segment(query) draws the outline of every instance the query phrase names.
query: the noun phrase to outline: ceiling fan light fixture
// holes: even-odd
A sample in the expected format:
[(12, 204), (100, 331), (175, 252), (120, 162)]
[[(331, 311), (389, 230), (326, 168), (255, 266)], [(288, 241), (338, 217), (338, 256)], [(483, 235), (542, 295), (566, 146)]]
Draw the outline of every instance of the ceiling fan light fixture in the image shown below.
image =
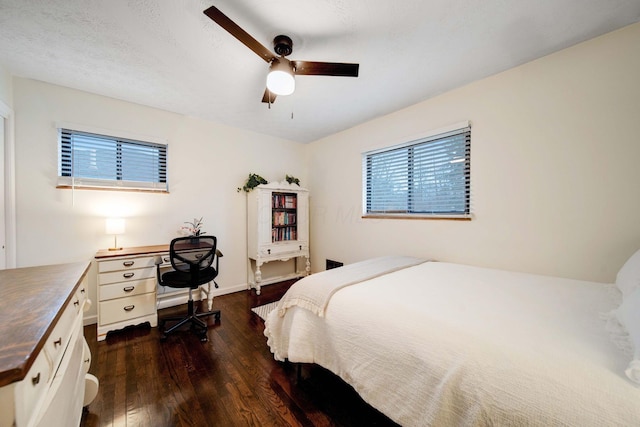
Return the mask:
[(266, 86), (271, 92), (277, 95), (284, 96), (292, 94), (295, 89), (295, 81), (294, 74), (289, 61), (285, 60), (274, 60), (270, 68), (270, 72), (267, 76)]

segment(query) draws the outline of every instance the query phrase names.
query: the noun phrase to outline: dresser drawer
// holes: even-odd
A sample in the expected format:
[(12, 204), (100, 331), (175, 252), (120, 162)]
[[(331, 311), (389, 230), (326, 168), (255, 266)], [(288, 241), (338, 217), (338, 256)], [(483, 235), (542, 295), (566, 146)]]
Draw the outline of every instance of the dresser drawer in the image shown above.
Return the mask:
[(144, 268), (151, 267), (155, 267), (155, 256), (150, 256), (126, 258), (122, 258), (98, 262), (98, 272), (101, 273), (124, 270)]
[(103, 285), (108, 284), (121, 282), (134, 281), (155, 277), (156, 273), (155, 268), (144, 268), (140, 269), (134, 269), (123, 271), (116, 271), (104, 273), (99, 274), (99, 285)]
[(122, 282), (99, 286), (99, 301), (105, 301), (115, 299), (117, 298), (130, 297), (147, 293), (154, 292), (157, 284), (157, 279), (154, 277), (146, 279), (134, 281)]
[(45, 351), (40, 353), (24, 379), (16, 385), (15, 395), (16, 413), (16, 425), (26, 425), (29, 421), (41, 402), (45, 397), (46, 393), (49, 388), (49, 378), (51, 374), (51, 367)]
[(73, 329), (73, 324), (78, 315), (77, 302), (77, 297), (74, 295), (71, 302), (67, 305), (46, 342), (44, 347), (45, 351), (49, 356), (52, 364), (52, 373), (55, 371), (64, 353)]
[(147, 315), (155, 314), (156, 310), (156, 296), (154, 292), (149, 294), (137, 295), (131, 297), (99, 302), (99, 319), (100, 325), (104, 325), (128, 320)]

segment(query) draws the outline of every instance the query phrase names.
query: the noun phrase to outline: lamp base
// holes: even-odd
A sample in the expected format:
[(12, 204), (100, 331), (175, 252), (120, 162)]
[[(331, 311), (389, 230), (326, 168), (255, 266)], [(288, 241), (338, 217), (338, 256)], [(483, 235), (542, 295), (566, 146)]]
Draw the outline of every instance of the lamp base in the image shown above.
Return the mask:
[(116, 251), (124, 249), (121, 247), (114, 247), (112, 248), (108, 248), (109, 251)]

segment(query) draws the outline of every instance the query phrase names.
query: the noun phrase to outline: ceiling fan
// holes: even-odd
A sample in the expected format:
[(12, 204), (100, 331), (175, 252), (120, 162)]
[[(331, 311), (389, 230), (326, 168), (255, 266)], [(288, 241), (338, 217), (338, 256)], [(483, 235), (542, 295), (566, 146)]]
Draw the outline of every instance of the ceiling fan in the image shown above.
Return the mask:
[(359, 64), (289, 60), (285, 58), (292, 53), (293, 43), (290, 37), (283, 35), (276, 36), (273, 41), (275, 54), (265, 47), (214, 6), (211, 6), (203, 12), (205, 14), (264, 60), (270, 64), (270, 71), (267, 77), (267, 87), (262, 98), (262, 102), (270, 104), (274, 102), (277, 95), (288, 95), (294, 92), (295, 86), (295, 75), (312, 75), (358, 77)]

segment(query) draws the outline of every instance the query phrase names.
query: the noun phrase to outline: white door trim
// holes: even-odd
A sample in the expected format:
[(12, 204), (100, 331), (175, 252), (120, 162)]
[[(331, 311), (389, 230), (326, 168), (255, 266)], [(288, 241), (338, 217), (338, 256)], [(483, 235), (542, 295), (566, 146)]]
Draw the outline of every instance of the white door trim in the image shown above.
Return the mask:
[(16, 199), (15, 190), (15, 152), (14, 111), (0, 99), (0, 118), (5, 120), (5, 142), (4, 146), (5, 150), (5, 163), (4, 167), (5, 177), (5, 224), (6, 268), (14, 268), (17, 266), (16, 253), (16, 207), (15, 203)]

